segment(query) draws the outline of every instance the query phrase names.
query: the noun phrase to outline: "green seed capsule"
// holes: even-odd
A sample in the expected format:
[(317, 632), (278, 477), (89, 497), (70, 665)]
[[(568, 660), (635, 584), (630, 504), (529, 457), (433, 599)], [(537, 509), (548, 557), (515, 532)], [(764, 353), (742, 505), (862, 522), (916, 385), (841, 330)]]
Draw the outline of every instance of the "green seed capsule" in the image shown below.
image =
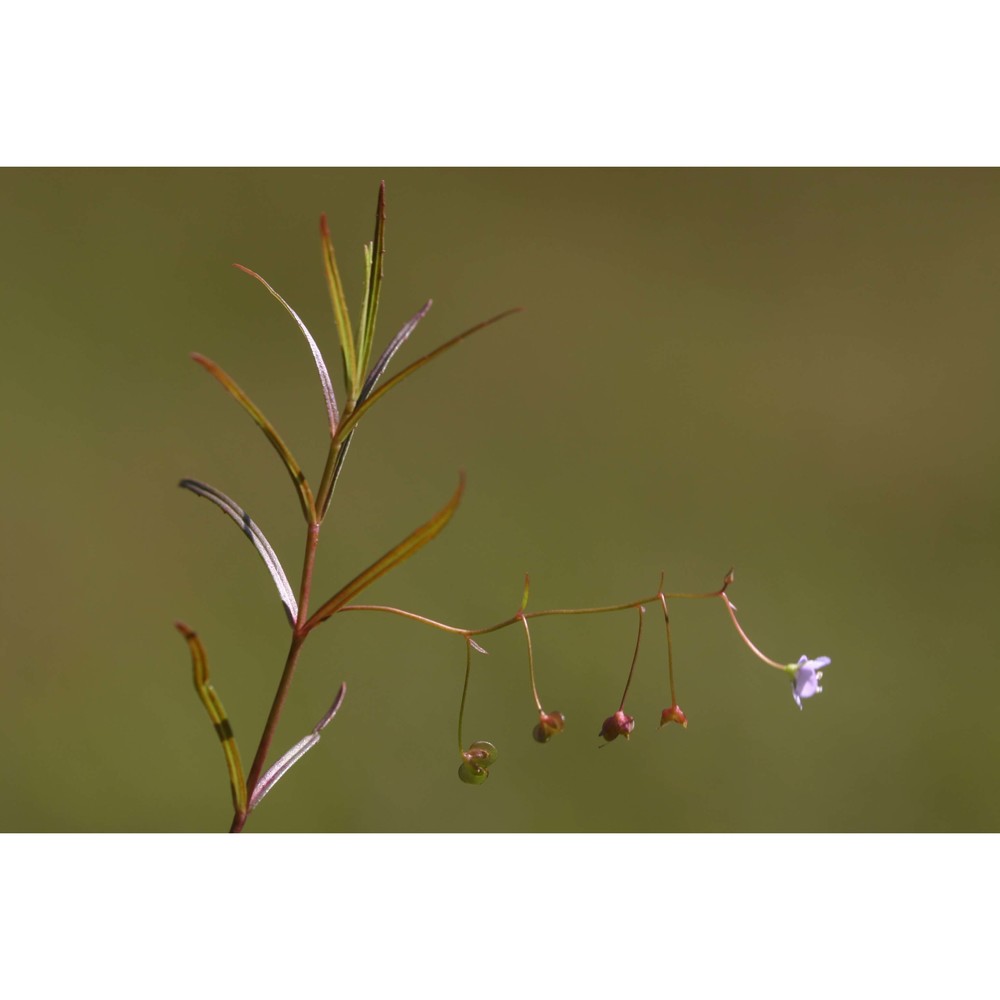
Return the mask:
[(468, 784), (479, 785), (487, 780), (489, 773), (487, 769), (476, 765), (468, 761), (463, 761), (458, 770), (458, 775), (461, 781)]

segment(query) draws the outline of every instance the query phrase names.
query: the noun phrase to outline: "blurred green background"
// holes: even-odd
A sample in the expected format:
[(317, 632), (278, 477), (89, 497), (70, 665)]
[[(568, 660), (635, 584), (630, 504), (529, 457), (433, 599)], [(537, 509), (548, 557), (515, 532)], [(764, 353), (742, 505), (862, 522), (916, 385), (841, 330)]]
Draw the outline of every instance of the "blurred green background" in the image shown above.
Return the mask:
[(829, 654), (824, 694), (796, 710), (787, 680), (751, 657), (716, 601), (672, 606), (679, 698), (691, 727), (656, 730), (668, 699), (662, 626), (651, 616), (627, 709), (638, 718), (634, 738), (598, 749), (600, 721), (617, 707), (634, 643), (634, 614), (543, 620), (532, 629), (542, 702), (568, 716), (566, 733), (537, 746), (522, 634), (513, 629), (490, 637), (474, 665), (464, 735), (498, 745), (491, 781), (477, 789), (458, 782), (455, 727), (464, 665), (463, 643), (396, 617), (340, 615), (309, 639), (275, 745), (275, 754), (303, 736), (347, 680), (347, 703), (316, 749), (285, 778), (249, 822), (253, 831), (938, 831), (998, 829), (994, 557), (1000, 540), (998, 434), (1000, 174), (989, 170), (7, 170), (0, 173), (3, 453), (0, 738), (0, 828), (10, 831), (198, 831), (227, 829), (231, 812), (222, 752), (192, 685), (188, 650), (171, 625), (180, 618), (198, 630), (248, 765), (283, 663), (288, 630), (264, 567), (231, 522), (176, 484), (185, 475), (209, 482), (247, 506), (297, 581), (303, 527), (297, 501), (275, 454), (243, 411), (187, 355), (196, 350), (221, 363), (271, 418), (315, 481), (325, 453), (323, 401), (304, 341), (278, 304), (231, 262), (257, 269), (295, 307), (340, 371), (319, 250), (317, 216), (326, 210), (356, 319), (379, 179), (388, 183), (388, 247), (377, 351), (428, 296), (436, 305), (395, 361), (396, 369), (470, 324), (514, 304), (526, 310), (447, 355), (387, 396), (356, 434), (320, 552), (315, 596), (328, 594), (444, 504), (463, 468), (469, 480), (461, 510), (439, 539), (365, 595), (463, 626), (487, 625), (516, 611), (525, 571), (533, 578), (531, 609), (624, 602), (654, 592), (661, 569), (671, 590), (710, 590), (735, 565), (731, 595), (753, 640), (779, 661)]

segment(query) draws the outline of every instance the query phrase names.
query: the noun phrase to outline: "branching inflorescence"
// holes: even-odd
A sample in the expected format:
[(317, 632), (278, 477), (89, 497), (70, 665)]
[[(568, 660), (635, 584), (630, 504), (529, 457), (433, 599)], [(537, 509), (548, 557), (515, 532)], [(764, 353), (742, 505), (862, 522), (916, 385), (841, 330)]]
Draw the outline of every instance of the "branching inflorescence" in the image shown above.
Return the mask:
[(374, 363), (370, 364), (383, 274), (385, 219), (385, 183), (379, 190), (373, 241), (365, 246), (365, 290), (357, 329), (352, 325), (325, 216), (320, 219), (321, 249), (340, 344), (345, 401), (340, 408), (323, 353), (298, 315), (261, 276), (237, 263), (236, 267), (262, 284), (290, 315), (306, 339), (320, 379), (328, 419), (329, 449), (318, 489), (314, 492), (303, 470), (270, 422), (229, 375), (212, 361), (196, 353), (191, 356), (234, 397), (258, 425), (280, 457), (294, 485), (306, 524), (305, 548), (298, 591), (294, 589), (267, 538), (242, 507), (219, 490), (188, 478), (179, 485), (212, 502), (240, 526), (270, 572), (291, 630), (289, 649), (268, 717), (246, 778), (230, 722), (209, 679), (207, 657), (198, 635), (181, 622), (175, 623), (191, 651), (195, 686), (223, 745), (235, 811), (230, 832), (242, 831), (250, 814), (284, 774), (320, 740), (321, 733), (339, 711), (347, 689), (342, 683), (333, 702), (313, 729), (265, 771), (264, 767), (304, 642), (315, 628), (338, 613), (365, 611), (393, 614), (459, 637), (465, 645), (466, 665), (458, 722), (459, 778), (469, 784), (483, 784), (498, 754), (493, 744), (479, 739), (466, 746), (461, 733), (474, 653), (487, 653), (476, 639), (512, 626), (521, 626), (525, 636), (531, 691), (538, 717), (532, 735), (541, 744), (565, 730), (564, 714), (544, 708), (538, 692), (529, 621), (555, 615), (592, 615), (637, 610), (638, 624), (635, 648), (619, 708), (602, 723), (599, 735), (607, 742), (632, 735), (636, 720), (624, 711), (642, 637), (646, 605), (659, 605), (665, 626), (670, 703), (662, 712), (660, 726), (673, 722), (686, 728), (689, 722), (677, 702), (668, 600), (721, 599), (739, 636), (759, 660), (790, 675), (796, 705), (822, 691), (819, 685), (828, 657), (782, 664), (764, 655), (746, 635), (727, 592), (734, 575), (729, 571), (718, 590), (704, 593), (665, 593), (662, 574), (655, 594), (612, 606), (527, 611), (530, 580), (526, 579), (517, 613), (490, 626), (463, 629), (393, 606), (351, 603), (373, 582), (403, 562), (439, 534), (459, 506), (465, 484), (462, 475), (452, 498), (435, 514), (311, 612), (312, 576), (321, 532), (346, 455), (359, 421), (380, 398), (424, 365), (476, 333), (521, 310), (512, 308), (474, 325), (381, 382), (392, 359), (430, 309), (430, 299), (403, 326)]

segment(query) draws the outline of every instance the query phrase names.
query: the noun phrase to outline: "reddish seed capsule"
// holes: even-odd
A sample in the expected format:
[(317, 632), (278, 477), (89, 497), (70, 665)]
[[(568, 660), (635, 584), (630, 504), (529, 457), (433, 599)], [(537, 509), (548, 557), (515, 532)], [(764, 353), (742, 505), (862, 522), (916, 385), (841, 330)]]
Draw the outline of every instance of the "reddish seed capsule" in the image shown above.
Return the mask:
[(533, 728), (533, 738), (540, 743), (545, 743), (549, 741), (552, 736), (562, 731), (565, 725), (565, 719), (564, 714), (559, 712), (551, 713), (540, 712), (540, 722)]
[(688, 722), (684, 713), (677, 704), (663, 710), (661, 716), (661, 727), (669, 723), (674, 722), (680, 724), (683, 728), (687, 728)]
[(618, 710), (615, 714), (604, 720), (600, 734), (606, 741), (611, 742), (619, 736), (624, 736), (627, 740), (635, 725), (635, 719), (625, 714), (623, 710)]

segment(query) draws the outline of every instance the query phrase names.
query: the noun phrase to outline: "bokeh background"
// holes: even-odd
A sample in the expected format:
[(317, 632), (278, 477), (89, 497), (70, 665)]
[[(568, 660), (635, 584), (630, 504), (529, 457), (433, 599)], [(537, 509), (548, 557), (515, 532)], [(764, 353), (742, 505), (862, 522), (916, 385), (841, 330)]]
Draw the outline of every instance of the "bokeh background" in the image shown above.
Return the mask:
[(443, 357), (385, 398), (356, 434), (321, 549), (314, 593), (321, 599), (441, 507), (463, 468), (469, 480), (461, 510), (439, 539), (365, 595), (463, 626), (487, 625), (516, 611), (525, 571), (532, 575), (531, 609), (624, 602), (654, 592), (661, 569), (671, 590), (711, 590), (736, 566), (732, 596), (753, 639), (775, 659), (831, 655), (822, 694), (797, 711), (786, 679), (752, 658), (716, 601), (672, 605), (679, 697), (691, 727), (656, 730), (668, 697), (662, 624), (651, 614), (627, 709), (638, 718), (634, 738), (599, 749), (600, 721), (617, 707), (634, 643), (634, 614), (538, 621), (533, 630), (541, 699), (569, 719), (564, 735), (537, 746), (522, 634), (513, 629), (490, 637), (474, 665), (464, 735), (496, 743), (500, 756), (485, 787), (460, 784), (455, 731), (464, 665), (463, 643), (399, 618), (359, 613), (333, 619), (309, 639), (274, 748), (277, 754), (308, 731), (346, 679), (348, 700), (321, 742), (270, 795), (248, 825), (258, 831), (979, 831), (999, 827), (995, 571), (1000, 536), (998, 435), (1000, 174), (973, 170), (104, 170), (0, 171), (0, 286), (3, 308), (0, 647), (0, 828), (10, 831), (206, 831), (227, 829), (231, 811), (222, 751), (192, 687), (188, 650), (171, 623), (182, 618), (204, 638), (215, 682), (249, 764), (282, 666), (288, 631), (265, 569), (233, 523), (176, 484), (185, 475), (207, 481), (247, 506), (296, 580), (303, 535), (298, 504), (276, 455), (242, 410), (187, 356), (195, 349), (220, 363), (267, 413), (315, 479), (324, 456), (324, 406), (306, 345), (279, 305), (231, 262), (257, 269), (294, 305), (339, 371), (316, 222), (327, 211), (355, 318), (379, 180), (388, 183), (388, 251), (377, 348), (430, 296), (436, 304), (395, 362), (401, 366), (475, 321), (516, 304), (526, 311)]

